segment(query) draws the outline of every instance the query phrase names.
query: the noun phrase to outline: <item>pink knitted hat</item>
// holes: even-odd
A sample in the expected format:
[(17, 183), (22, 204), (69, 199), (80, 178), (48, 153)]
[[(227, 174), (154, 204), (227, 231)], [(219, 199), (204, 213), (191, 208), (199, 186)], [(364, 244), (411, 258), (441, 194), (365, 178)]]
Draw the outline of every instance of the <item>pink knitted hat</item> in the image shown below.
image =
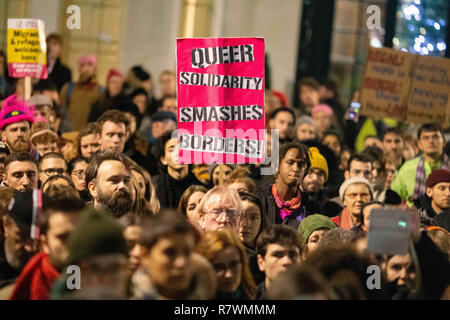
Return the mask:
[(0, 112), (0, 130), (3, 130), (5, 126), (10, 124), (19, 122), (26, 121), (30, 122), (30, 127), (34, 120), (33, 115), (30, 109), (24, 101), (17, 100), (17, 94), (15, 94), (10, 96), (3, 101), (2, 106)]
[(328, 115), (333, 116), (334, 114), (333, 110), (329, 105), (325, 104), (321, 104), (314, 107), (311, 112), (311, 115), (315, 115), (314, 114), (321, 111), (326, 113)]
[(84, 55), (78, 59), (78, 67), (85, 63), (90, 63), (95, 67), (97, 67), (97, 56), (95, 55)]

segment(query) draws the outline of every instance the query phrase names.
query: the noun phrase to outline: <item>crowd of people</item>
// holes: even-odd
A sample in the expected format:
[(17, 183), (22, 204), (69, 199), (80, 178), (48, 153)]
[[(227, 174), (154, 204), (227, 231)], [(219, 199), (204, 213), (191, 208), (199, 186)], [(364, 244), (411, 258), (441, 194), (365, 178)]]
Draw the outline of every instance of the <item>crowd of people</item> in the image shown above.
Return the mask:
[[(78, 79), (74, 81), (71, 70), (60, 61), (63, 44), (60, 35), (52, 34), (47, 37), (49, 78), (34, 81), (31, 99), (24, 99), (24, 79), (9, 79), (5, 54), (0, 54), (1, 133), (0, 154), (0, 299), (23, 300), (63, 299), (162, 299), (243, 300), (288, 299), (339, 300), (390, 299), (399, 300), (450, 299), (450, 149), (445, 141), (445, 129), (438, 123), (415, 125), (388, 119), (377, 120), (361, 116), (351, 117), (338, 98), (336, 83), (321, 83), (309, 76), (299, 82), (299, 106), (293, 106), (282, 91), (265, 90), (265, 102), (267, 155), (278, 159), (277, 164), (178, 164), (177, 122), (176, 72), (167, 70), (158, 77), (162, 96), (154, 96), (154, 80), (149, 71), (137, 64), (125, 75), (114, 69), (109, 70), (105, 88), (97, 82), (97, 58), (93, 55), (82, 56), (78, 61)], [(376, 254), (367, 250), (371, 217), (381, 208), (405, 210), (421, 221), (411, 232), (408, 252), (404, 254)], [(380, 267), (380, 287), (374, 288), (367, 285), (370, 266)], [(80, 278), (73, 277), (74, 265), (79, 269)], [(277, 130), (279, 141), (274, 141), (271, 129)], [(274, 171), (273, 175), (261, 174), (268, 167)], [(279, 154), (270, 154), (275, 143)], [(357, 90), (352, 101), (358, 101)]]

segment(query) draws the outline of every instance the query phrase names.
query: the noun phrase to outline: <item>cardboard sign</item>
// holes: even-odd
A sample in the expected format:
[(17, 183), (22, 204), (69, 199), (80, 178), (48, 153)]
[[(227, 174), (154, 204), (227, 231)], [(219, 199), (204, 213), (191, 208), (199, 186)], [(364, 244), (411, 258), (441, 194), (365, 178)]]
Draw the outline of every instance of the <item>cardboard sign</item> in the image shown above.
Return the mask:
[(44, 23), (42, 20), (30, 19), (8, 19), (8, 58), (8, 68), (10, 76), (16, 78), (20, 78), (29, 77), (47, 79), (47, 73), (46, 38), (44, 28)]
[(436, 122), (441, 123), (445, 127), (449, 127), (449, 121), (448, 117), (450, 108), (449, 96), (450, 88), (450, 59), (446, 59), (427, 56), (418, 56), (415, 65), (409, 99), (407, 116), (406, 120), (410, 122), (419, 123)]
[(407, 98), (409, 91), (411, 79), (410, 72), (413, 61), (413, 55), (408, 53), (388, 48), (374, 48), (370, 47), (368, 53), (362, 85), (360, 98), (361, 106), (361, 115), (369, 116), (378, 119), (388, 117), (400, 120), (404, 120), (406, 116), (407, 104)]
[(178, 101), (177, 128), (179, 155), (179, 163), (254, 163), (263, 161), (264, 131), (264, 38), (196, 38), (194, 39), (177, 39), (177, 97)]
[(373, 209), (370, 213), (370, 223), (368, 235), (368, 251), (377, 254), (388, 254), (393, 255), (398, 254), (403, 255), (407, 253), (412, 228), (411, 221), (411, 215), (410, 211), (405, 210)]
[(403, 121), (422, 124), (422, 123), (437, 122), (443, 124), (445, 128), (450, 126), (450, 103), (448, 97), (450, 90), (450, 59), (419, 55), (387, 48), (374, 48), (369, 48), (361, 90), (361, 114), (379, 119), (388, 117)]

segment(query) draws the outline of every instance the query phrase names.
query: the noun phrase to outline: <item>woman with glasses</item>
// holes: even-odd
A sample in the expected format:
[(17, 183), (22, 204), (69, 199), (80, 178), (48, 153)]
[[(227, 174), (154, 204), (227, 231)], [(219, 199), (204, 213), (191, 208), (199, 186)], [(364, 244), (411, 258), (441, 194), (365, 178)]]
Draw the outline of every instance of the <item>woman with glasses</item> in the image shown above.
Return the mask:
[(373, 189), (370, 182), (366, 179), (361, 177), (354, 177), (346, 180), (340, 187), (339, 194), (341, 201), (344, 205), (344, 208), (340, 214), (331, 219), (336, 224), (343, 229), (357, 231), (361, 229), (363, 223), (362, 208), (364, 204), (373, 200)]
[(81, 156), (77, 156), (69, 162), (68, 168), (70, 176), (74, 184), (76, 189), (79, 193), (82, 200), (86, 202), (90, 201), (90, 198), (85, 181), (85, 171), (88, 165), (87, 160)]
[(196, 251), (209, 260), (215, 270), (218, 282), (218, 292), (216, 298), (218, 300), (246, 300), (253, 299), (256, 289), (252, 275), (249, 267), (245, 248), (234, 231), (227, 229), (222, 230), (207, 232), (196, 246)]

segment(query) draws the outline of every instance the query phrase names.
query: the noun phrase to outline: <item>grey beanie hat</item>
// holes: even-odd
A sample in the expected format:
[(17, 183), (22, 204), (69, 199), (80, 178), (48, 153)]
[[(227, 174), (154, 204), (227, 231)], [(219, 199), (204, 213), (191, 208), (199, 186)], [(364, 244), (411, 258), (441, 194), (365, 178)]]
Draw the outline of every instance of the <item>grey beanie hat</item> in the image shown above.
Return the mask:
[(315, 123), (311, 116), (306, 115), (302, 115), (304, 116), (299, 117), (296, 122), (297, 123), (297, 127), (302, 125), (305, 124), (309, 124), (315, 126)]
[(344, 197), (346, 190), (350, 185), (355, 184), (365, 184), (368, 188), (371, 195), (372, 200), (373, 199), (373, 195), (374, 193), (373, 188), (370, 182), (366, 179), (362, 177), (354, 177), (349, 179), (348, 179), (343, 182), (339, 190), (339, 194), (341, 202), (343, 203), (344, 201)]

